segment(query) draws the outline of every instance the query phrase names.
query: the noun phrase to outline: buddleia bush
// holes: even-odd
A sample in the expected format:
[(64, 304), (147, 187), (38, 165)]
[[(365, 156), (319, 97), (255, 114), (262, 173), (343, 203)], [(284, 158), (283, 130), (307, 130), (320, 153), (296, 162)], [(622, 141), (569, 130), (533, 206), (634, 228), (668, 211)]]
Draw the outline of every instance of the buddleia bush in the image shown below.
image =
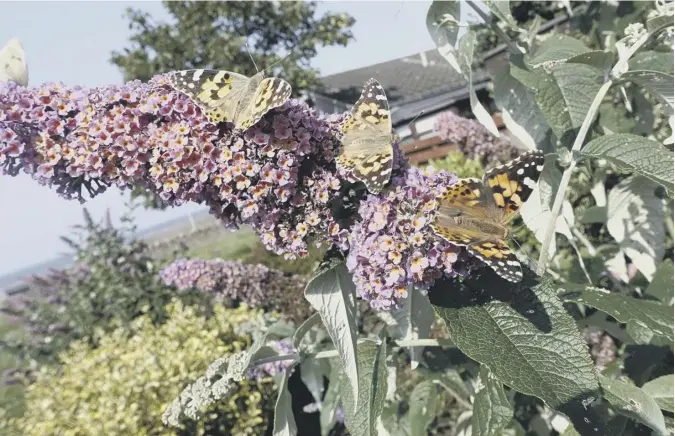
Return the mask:
[[(628, 435), (672, 433), (673, 290), (672, 235), (673, 159), (672, 138), (646, 127), (669, 130), (656, 116), (659, 109), (673, 126), (673, 2), (569, 3), (569, 25), (585, 33), (582, 41), (535, 20), (522, 29), (505, 2), (484, 2), (434, 1), (425, 21), (440, 53), (466, 81), (475, 123), (453, 120), (473, 140), (466, 149), (489, 168), (502, 158), (487, 162), (500, 132), (475, 91), (476, 31), (489, 26), (504, 45), (505, 57), (493, 81), (494, 104), (516, 139), (535, 151), (516, 161), (509, 172), (494, 173), (486, 189), (474, 187), (444, 195), (460, 179), (454, 171), (415, 168), (404, 159), (395, 135), (388, 145), (382, 132), (362, 130), (376, 145), (361, 174), (345, 171), (344, 162), (365, 159), (347, 154), (342, 134), (355, 126), (342, 116), (320, 117), (304, 103), (294, 99), (265, 114), (252, 128), (242, 132), (205, 114), (198, 97), (177, 91), (163, 74), (144, 82), (88, 89), (51, 84), (30, 88), (13, 83), (0, 86), (0, 150), (4, 171), (12, 176), (23, 170), (68, 198), (82, 198), (85, 187), (92, 196), (111, 186), (141, 185), (174, 206), (190, 201), (205, 204), (227, 226), (251, 225), (266, 249), (290, 259), (307, 256), (311, 244), (321, 242), (331, 247), (303, 292), (314, 312), (296, 328), (266, 330), (245, 351), (221, 355), (164, 410), (163, 422), (178, 428), (216, 403), (234, 397), (253, 368), (267, 368), (279, 376), (273, 426), (275, 434), (297, 435), (297, 398), (289, 384), (296, 368), (315, 401), (311, 406), (320, 413), (321, 434), (329, 434), (340, 420), (353, 435), (424, 434), (447, 425), (455, 434), (489, 436), (507, 434)], [(541, 247), (535, 272), (505, 248), (507, 210), (518, 211)], [(402, 377), (415, 385), (410, 393), (395, 388), (403, 364), (393, 358), (399, 351), (419, 377)], [(389, 119), (382, 92), (355, 113), (377, 110), (379, 121)], [(389, 182), (382, 191), (369, 192), (351, 176), (363, 181), (366, 175)], [(460, 414), (437, 412), (446, 405), (441, 389), (452, 397)], [(478, 16), (480, 23), (460, 23), (469, 11)], [(431, 330), (440, 319), (446, 335)], [(375, 319), (363, 319), (362, 304)], [(612, 128), (615, 120), (630, 133)], [(203, 81), (201, 73), (183, 76)]]
[(166, 305), (166, 322), (158, 327), (150, 314), (143, 315), (132, 321), (128, 328), (118, 327), (102, 337), (95, 348), (86, 340), (75, 340), (69, 348), (58, 356), (59, 366), (44, 366), (37, 372), (35, 382), (27, 388), (25, 397), (26, 407), (23, 417), (5, 421), (5, 434), (38, 435), (58, 434), (73, 435), (125, 434), (134, 435), (215, 434), (225, 435), (234, 434), (258, 435), (264, 433), (272, 385), (270, 377), (243, 381), (227, 401), (218, 402), (205, 412), (204, 419), (198, 423), (185, 421), (178, 429), (166, 428), (161, 421), (162, 412), (187, 384), (196, 380), (214, 359), (246, 349), (250, 344), (249, 336), (238, 332), (240, 325), (254, 321), (262, 315), (262, 311), (241, 307), (232, 310), (219, 305), (214, 307), (213, 316), (203, 316), (194, 308), (175, 300)]
[(484, 169), (482, 163), (477, 159), (471, 158), (461, 151), (451, 151), (445, 158), (431, 160), (429, 164), (437, 170), (444, 170), (456, 173), (458, 178), (466, 178), (470, 177), (479, 178), (484, 174)]
[(134, 224), (126, 215), (121, 226), (113, 226), (109, 219), (96, 223), (85, 210), (83, 225), (75, 226), (73, 236), (61, 238), (74, 250), (74, 265), (63, 270), (55, 270), (29, 280), (27, 291), (9, 298), (3, 302), (3, 311), (26, 329), (29, 340), (12, 343), (14, 350), (26, 358), (48, 363), (74, 339), (86, 338), (95, 344), (99, 335), (107, 331), (112, 320), (123, 326), (128, 324), (138, 316), (145, 315), (154, 323), (160, 324), (168, 318), (164, 308), (172, 298), (178, 297), (191, 302), (207, 303), (209, 297), (197, 292), (177, 292), (176, 288), (164, 284), (158, 273), (165, 262), (152, 256), (149, 248), (145, 242), (134, 237)]

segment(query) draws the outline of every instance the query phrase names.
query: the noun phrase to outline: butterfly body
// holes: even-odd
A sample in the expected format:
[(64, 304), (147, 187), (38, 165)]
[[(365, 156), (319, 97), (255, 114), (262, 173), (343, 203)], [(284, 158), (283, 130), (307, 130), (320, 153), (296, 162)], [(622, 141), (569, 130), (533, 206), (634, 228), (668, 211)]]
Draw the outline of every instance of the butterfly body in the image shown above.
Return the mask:
[(207, 119), (213, 123), (226, 122), (234, 123), (235, 129), (245, 130), (257, 123), (269, 110), (282, 105), (289, 99), (292, 91), (290, 85), (284, 80), (277, 78), (264, 78), (264, 72), (260, 72), (251, 77), (223, 70), (210, 70), (197, 69), (177, 71), (168, 74), (168, 80), (173, 88), (188, 95), (203, 111)]
[(509, 235), (508, 224), (517, 214), (521, 206), (530, 195), (543, 168), (544, 156), (540, 151), (531, 151), (524, 154), (507, 164), (488, 171), (482, 180), (472, 178), (462, 179), (446, 189), (439, 199), (439, 206), (432, 227), (435, 233), (455, 245), (465, 246), (470, 253), (492, 267), (501, 277), (513, 282), (518, 282), (523, 278), (520, 264), (506, 242)]
[(342, 133), (341, 146), (336, 159), (337, 164), (358, 180), (362, 181), (366, 186), (369, 192), (378, 194), (389, 181), (393, 165), (393, 141), (391, 117), (385, 92), (381, 85), (374, 79), (370, 79), (366, 84), (359, 99), (355, 104), (348, 118), (341, 126)]

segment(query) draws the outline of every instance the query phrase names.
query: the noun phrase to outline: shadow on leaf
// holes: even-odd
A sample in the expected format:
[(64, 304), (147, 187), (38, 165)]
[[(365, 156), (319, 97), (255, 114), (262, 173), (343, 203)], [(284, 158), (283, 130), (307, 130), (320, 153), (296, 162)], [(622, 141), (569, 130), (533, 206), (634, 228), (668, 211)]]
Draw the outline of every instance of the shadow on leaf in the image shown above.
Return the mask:
[(552, 324), (544, 306), (532, 289), (540, 284), (540, 278), (533, 272), (527, 268), (523, 268), (524, 272), (524, 279), (519, 283), (512, 283), (500, 278), (489, 266), (481, 269), (475, 274), (463, 280), (453, 279), (447, 279), (437, 280), (434, 286), (429, 290), (429, 299), (433, 305), (450, 309), (459, 309), (474, 306), (483, 306), (492, 302), (497, 301), (508, 304), (512, 309), (516, 311), (543, 333), (551, 332)]

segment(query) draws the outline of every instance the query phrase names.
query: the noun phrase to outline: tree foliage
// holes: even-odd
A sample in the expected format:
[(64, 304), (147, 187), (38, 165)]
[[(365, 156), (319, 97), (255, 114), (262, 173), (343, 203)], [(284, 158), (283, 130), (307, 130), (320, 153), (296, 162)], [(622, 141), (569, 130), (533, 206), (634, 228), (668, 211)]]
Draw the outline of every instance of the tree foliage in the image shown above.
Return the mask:
[(318, 47), (336, 45), (346, 46), (353, 37), (350, 29), (355, 20), (346, 14), (326, 12), (322, 15), (317, 14), (317, 2), (214, 2), (164, 1), (164, 5), (171, 18), (170, 22), (158, 23), (147, 13), (137, 9), (127, 9), (127, 16), (132, 34), (129, 45), (120, 52), (113, 52), (110, 60), (123, 71), (125, 80), (139, 79), (147, 80), (155, 74), (176, 70), (196, 68), (224, 69), (246, 75), (256, 74), (256, 65), (259, 70), (269, 68), (286, 54), (291, 55), (274, 69), (274, 75), (285, 79), (291, 84), (296, 96), (302, 90), (319, 85), (318, 71), (310, 66), (310, 61), (316, 56)]

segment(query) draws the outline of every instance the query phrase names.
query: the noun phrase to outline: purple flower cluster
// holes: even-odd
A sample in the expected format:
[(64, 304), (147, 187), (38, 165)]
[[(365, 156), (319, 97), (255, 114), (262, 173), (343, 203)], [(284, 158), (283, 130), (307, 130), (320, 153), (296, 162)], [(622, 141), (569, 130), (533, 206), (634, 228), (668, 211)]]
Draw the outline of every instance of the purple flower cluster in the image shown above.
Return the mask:
[(307, 242), (312, 236), (347, 247), (347, 231), (333, 219), (329, 202), (340, 188), (341, 182), (334, 161), (334, 153), (339, 145), (338, 123), (319, 118), (302, 102), (292, 100), (267, 115), (255, 126), (245, 132), (235, 132), (208, 122), (197, 107), (184, 95), (169, 88), (163, 76), (158, 76), (147, 84), (136, 81), (123, 85), (88, 89), (49, 84), (34, 88), (25, 88), (10, 82), (0, 84), (0, 173), (15, 175), (21, 170), (30, 174), (41, 183), (53, 186), (65, 197), (83, 199), (81, 192), (84, 187), (92, 196), (113, 185), (123, 188), (135, 184), (156, 192), (167, 204), (178, 205), (189, 201), (208, 204), (212, 212), (232, 229), (243, 223), (252, 225), (260, 234), (265, 246), (274, 252), (292, 258), (307, 254)]
[[(406, 285), (427, 286), (444, 273), (453, 276), (465, 270), (460, 250), (437, 237), (429, 227), (436, 205), (435, 195), (457, 179), (448, 173), (426, 174), (409, 167), (395, 141), (392, 186), (378, 196), (368, 195), (364, 200), (345, 192), (345, 176), (335, 166), (334, 154), (339, 146), (341, 116), (319, 118), (303, 103), (293, 99), (269, 113), (247, 132), (231, 131), (232, 125), (213, 125), (186, 96), (171, 89), (161, 74), (146, 84), (136, 81), (120, 86), (109, 86), (89, 89), (50, 84), (28, 89), (12, 83), (0, 83), (0, 173), (14, 175), (23, 170), (41, 183), (54, 186), (61, 195), (82, 200), (83, 187), (92, 197), (113, 185), (123, 188), (139, 185), (159, 195), (169, 205), (179, 205), (188, 201), (206, 204), (230, 229), (248, 223), (257, 231), (267, 249), (291, 259), (306, 255), (309, 241), (326, 242), (349, 252), (349, 267), (354, 274), (360, 294), (376, 308), (391, 308), (406, 294)], [(254, 305), (268, 298), (268, 291), (237, 280), (248, 280), (251, 273), (218, 261), (200, 263), (180, 261), (163, 272), (166, 281), (213, 289)], [(362, 220), (355, 224), (357, 202)]]
[(448, 243), (436, 235), (430, 227), (437, 207), (437, 198), (445, 188), (457, 181), (456, 176), (445, 171), (434, 173), (431, 168), (425, 172), (417, 168), (410, 168), (404, 176), (392, 178), (392, 187), (380, 196), (369, 196), (361, 204), (359, 211), (362, 221), (353, 226), (350, 236), (350, 250), (346, 264), (352, 274), (359, 294), (376, 309), (389, 309), (397, 306), (402, 298), (407, 296), (407, 287), (412, 286), (425, 289), (432, 285), (435, 279), (445, 274), (451, 277), (465, 273), (468, 267), (467, 257), (461, 249)]
[[(291, 362), (291, 360), (282, 360), (259, 365), (253, 368), (248, 372), (247, 377), (249, 379), (255, 379), (259, 381), (267, 377), (272, 377), (286, 370)], [(266, 346), (270, 347), (276, 351), (280, 355), (290, 354), (294, 352), (294, 349), (290, 339), (282, 339), (278, 341), (270, 341), (266, 343)]]
[(518, 156), (522, 152), (515, 147), (503, 135), (499, 138), (495, 137), (482, 125), (474, 120), (461, 117), (449, 111), (439, 115), (436, 122), (435, 129), (441, 138), (458, 146), (459, 150), (467, 157), (478, 160), (486, 167), (493, 167), (511, 160)]
[(590, 348), (591, 356), (597, 367), (604, 369), (616, 359), (617, 355), (617, 347), (612, 337), (605, 332), (591, 329), (586, 329), (583, 334), (587, 344)]
[(252, 307), (272, 304), (281, 299), (290, 299), (293, 295), (298, 296), (302, 289), (302, 280), (297, 276), (287, 276), (282, 272), (257, 264), (246, 264), (219, 259), (201, 260), (178, 259), (163, 269), (159, 274), (166, 285), (174, 286), (181, 290), (194, 289), (210, 293), (217, 297), (228, 297), (242, 302)]

